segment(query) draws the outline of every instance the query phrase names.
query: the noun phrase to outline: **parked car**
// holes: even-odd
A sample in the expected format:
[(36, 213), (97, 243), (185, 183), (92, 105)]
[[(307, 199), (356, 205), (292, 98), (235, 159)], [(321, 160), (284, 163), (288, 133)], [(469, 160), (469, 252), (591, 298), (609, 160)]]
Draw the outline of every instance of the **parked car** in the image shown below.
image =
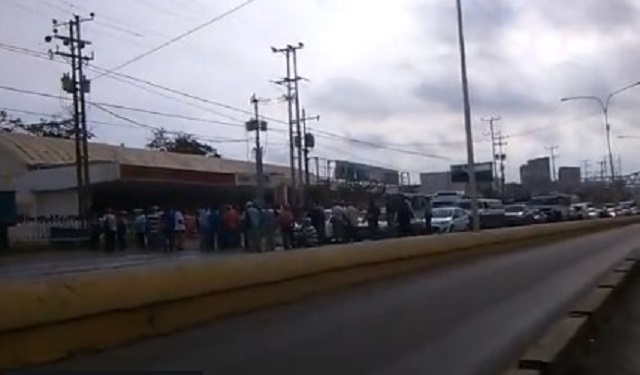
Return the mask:
[(536, 215), (540, 215), (540, 211), (533, 209), (529, 209), (526, 205), (523, 204), (519, 205), (509, 205), (505, 207), (505, 215), (506, 225), (510, 226), (529, 225), (536, 223)]
[(591, 202), (584, 202), (580, 203), (572, 204), (571, 208), (575, 211), (575, 219), (580, 220), (591, 219), (599, 217), (598, 211)]
[(605, 204), (605, 205), (602, 211), (602, 216), (605, 217), (614, 218), (618, 216), (618, 209), (616, 208), (614, 204)]
[(618, 210), (620, 215), (624, 216), (628, 216), (637, 214), (638, 210), (635, 201), (624, 201), (626, 202), (621, 202), (618, 206)]
[(466, 211), (458, 207), (439, 207), (432, 210), (431, 226), (434, 233), (446, 233), (466, 231), (469, 227), (470, 223), (470, 218)]

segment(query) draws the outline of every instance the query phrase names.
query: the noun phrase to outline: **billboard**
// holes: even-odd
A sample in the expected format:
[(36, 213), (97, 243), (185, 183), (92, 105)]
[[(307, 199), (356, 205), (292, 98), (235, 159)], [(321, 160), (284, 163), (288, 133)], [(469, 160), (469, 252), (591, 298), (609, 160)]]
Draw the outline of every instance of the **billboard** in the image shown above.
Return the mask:
[(399, 174), (397, 170), (378, 167), (365, 164), (355, 163), (346, 161), (336, 160), (335, 163), (334, 176), (336, 180), (359, 181), (363, 181), (378, 182), (393, 185), (398, 185), (399, 181)]
[[(483, 163), (476, 163), (474, 167), (476, 179), (477, 182), (493, 182), (493, 163), (489, 162), (485, 162)], [(456, 183), (464, 183), (468, 182), (468, 173), (467, 164), (461, 164), (457, 165), (451, 165), (450, 169), (451, 177), (451, 182)]]

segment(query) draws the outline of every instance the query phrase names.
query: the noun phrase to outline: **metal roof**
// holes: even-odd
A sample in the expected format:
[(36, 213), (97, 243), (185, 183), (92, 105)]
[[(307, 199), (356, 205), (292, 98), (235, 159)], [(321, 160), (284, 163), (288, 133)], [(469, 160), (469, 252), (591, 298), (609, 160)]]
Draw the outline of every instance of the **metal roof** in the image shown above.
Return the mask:
[[(90, 163), (108, 162), (139, 166), (156, 167), (207, 172), (252, 174), (255, 170), (255, 164), (244, 161), (174, 153), (132, 148), (92, 142), (88, 145)], [(68, 165), (75, 162), (75, 144), (72, 140), (44, 137), (38, 137), (30, 135), (4, 132), (0, 132), (0, 149), (14, 157), (28, 168), (38, 168)], [(289, 169), (283, 166), (271, 165), (265, 165), (265, 172), (289, 175)]]

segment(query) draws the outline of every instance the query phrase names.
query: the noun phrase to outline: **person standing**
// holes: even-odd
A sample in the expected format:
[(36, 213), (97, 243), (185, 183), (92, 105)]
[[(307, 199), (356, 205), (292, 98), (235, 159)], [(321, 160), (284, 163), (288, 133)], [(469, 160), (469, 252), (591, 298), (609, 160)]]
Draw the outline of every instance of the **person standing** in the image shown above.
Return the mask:
[(104, 217), (104, 223), (103, 221), (104, 226), (105, 246), (106, 251), (111, 252), (115, 251), (116, 241), (117, 226), (117, 222), (116, 218), (111, 209), (108, 209)]
[(428, 235), (432, 234), (432, 228), (431, 224), (432, 218), (432, 207), (431, 200), (427, 198), (425, 205), (425, 212), (424, 216), (425, 220), (425, 224), (426, 234)]
[(126, 238), (127, 232), (128, 222), (126, 218), (127, 212), (123, 211), (118, 214), (116, 225), (116, 237), (118, 250), (122, 251), (126, 250), (127, 244)]
[(347, 229), (348, 227), (348, 241), (352, 241), (354, 242), (358, 241), (358, 232), (360, 215), (360, 211), (350, 202), (347, 206), (346, 210), (348, 222)]
[(186, 230), (187, 228), (184, 215), (180, 210), (176, 210), (174, 213), (175, 225), (174, 223), (175, 239), (176, 248), (179, 252), (184, 250), (184, 245)]
[(163, 236), (163, 250), (166, 252), (173, 252), (175, 248), (175, 222), (176, 224), (175, 211), (170, 208), (165, 210), (162, 216), (160, 223)]
[(291, 249), (293, 242), (293, 235), (294, 217), (293, 213), (288, 205), (284, 205), (280, 211), (277, 218), (279, 228), (281, 233), (283, 246), (285, 250)]
[(275, 251), (275, 236), (277, 229), (277, 220), (275, 212), (272, 207), (266, 207), (262, 212), (261, 226), (262, 234), (263, 239), (264, 237), (265, 249), (267, 251)]
[(261, 231), (261, 215), (260, 211), (253, 202), (250, 201), (246, 203), (245, 208), (244, 223), (245, 221), (245, 234), (247, 238), (247, 245), (248, 251), (253, 252), (261, 252), (261, 241), (260, 237)]
[(233, 206), (229, 205), (223, 215), (223, 222), (225, 233), (225, 247), (234, 248), (240, 245), (240, 225), (241, 219), (237, 210)]
[(136, 244), (140, 249), (144, 249), (146, 246), (147, 221), (147, 217), (141, 209), (134, 210), (137, 214), (134, 221), (134, 228), (136, 239)]
[(399, 208), (396, 214), (398, 228), (400, 236), (410, 236), (412, 231), (411, 230), (411, 221), (413, 214), (410, 206), (406, 200), (402, 200)]
[(380, 210), (373, 199), (371, 199), (368, 206), (366, 216), (367, 223), (369, 231), (370, 238), (373, 240), (378, 239)]
[(209, 249), (211, 238), (210, 240), (211, 234), (209, 218), (210, 211), (207, 209), (200, 209), (197, 220), (198, 228), (199, 244), (200, 250), (204, 251)]
[(332, 225), (332, 232), (335, 242), (339, 243), (344, 242), (347, 223), (347, 217), (345, 209), (339, 202), (336, 202), (331, 210), (331, 216), (330, 221)]
[(161, 245), (163, 242), (163, 234), (161, 228), (161, 218), (163, 214), (157, 206), (151, 207), (150, 213), (146, 215), (146, 230), (147, 246), (150, 250), (154, 250), (162, 247)]
[(325, 239), (326, 235), (325, 231), (326, 221), (324, 209), (319, 203), (316, 203), (313, 208), (309, 209), (308, 216), (311, 221), (311, 223), (316, 230), (318, 237), (319, 243), (325, 243)]
[(220, 216), (218, 208), (214, 207), (210, 207), (208, 215), (208, 225), (210, 233), (208, 245), (208, 248), (214, 251), (218, 250), (221, 246), (220, 241), (220, 233), (221, 229), (220, 220)]

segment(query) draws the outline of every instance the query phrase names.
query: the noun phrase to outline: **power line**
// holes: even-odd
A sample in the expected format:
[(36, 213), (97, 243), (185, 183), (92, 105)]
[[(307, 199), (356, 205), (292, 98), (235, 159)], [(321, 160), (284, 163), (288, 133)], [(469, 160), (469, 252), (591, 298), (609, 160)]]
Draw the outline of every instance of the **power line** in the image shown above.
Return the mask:
[[(100, 109), (113, 116), (127, 122), (128, 124), (94, 120), (88, 121), (89, 123), (97, 125), (116, 126), (131, 128), (142, 128), (152, 130), (158, 130), (163, 129), (169, 134), (179, 134), (184, 133), (192, 135), (197, 139), (214, 143), (235, 143), (246, 142), (246, 139), (214, 138), (195, 133), (189, 133), (181, 131), (177, 131), (157, 126), (149, 125), (105, 109), (103, 106), (93, 105), (97, 108)], [(4, 107), (0, 107), (0, 110), (13, 113), (18, 113), (39, 116), (43, 118), (59, 119), (64, 117), (61, 115), (54, 115), (41, 112), (26, 110)]]
[[(91, 69), (96, 69), (103, 72), (103, 75), (114, 75), (137, 82), (141, 83), (175, 94), (230, 110), (247, 115), (252, 115), (251, 111), (239, 108), (226, 104), (214, 101), (191, 94), (187, 93), (152, 82), (125, 74), (111, 71), (93, 65)], [(412, 145), (390, 144), (385, 144), (378, 142), (374, 142), (366, 141), (351, 137), (327, 131), (309, 128), (321, 136), (327, 136), (374, 147), (380, 147), (392, 150), (398, 151), (397, 147), (417, 147)], [(449, 159), (437, 155), (421, 153), (422, 152), (407, 150), (400, 150), (400, 152), (404, 152), (426, 157)], [(288, 125), (287, 122), (274, 118), (266, 116), (261, 116), (265, 119), (271, 122), (283, 125)], [(458, 144), (458, 142), (449, 142), (449, 144)]]
[[(239, 5), (221, 14), (216, 16), (202, 24), (183, 33), (169, 40), (154, 48), (132, 58), (109, 70), (110, 73), (114, 72), (125, 67), (166, 47), (198, 31), (232, 14), (255, 1), (256, 0), (247, 0)], [(105, 72), (93, 79), (96, 79), (108, 74), (108, 73)]]

